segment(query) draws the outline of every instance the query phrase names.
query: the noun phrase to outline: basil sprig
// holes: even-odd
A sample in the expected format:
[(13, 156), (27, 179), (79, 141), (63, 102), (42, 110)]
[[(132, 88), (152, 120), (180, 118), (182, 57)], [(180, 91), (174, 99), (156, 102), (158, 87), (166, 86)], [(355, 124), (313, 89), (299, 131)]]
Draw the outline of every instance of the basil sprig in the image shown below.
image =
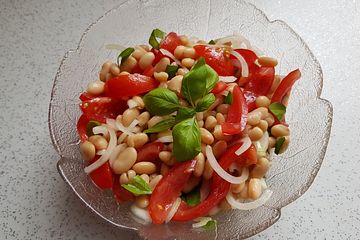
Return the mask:
[(87, 123), (86, 128), (86, 130), (87, 136), (90, 136), (94, 135), (93, 130), (94, 127), (102, 125), (101, 124), (101, 123), (97, 121), (91, 120)]
[(285, 137), (280, 137), (282, 138), (278, 138), (275, 144), (275, 151), (274, 151), (276, 155), (280, 154), (280, 152), (281, 148), (285, 141)]
[[(128, 59), (128, 58), (135, 50), (135, 49), (130, 47), (128, 48), (127, 48), (120, 53), (117, 58), (117, 63), (120, 67), (120, 62), (121, 64), (122, 63)], [(121, 62), (120, 61), (121, 58)]]
[(197, 187), (190, 192), (185, 194), (184, 192), (181, 196), (181, 197), (183, 201), (185, 201), (188, 206), (193, 207), (199, 204), (200, 202), (200, 189), (201, 188)]
[(176, 94), (172, 91), (168, 89), (164, 88), (157, 88), (147, 93), (143, 98), (144, 102), (147, 110), (154, 115), (162, 116), (167, 115), (174, 112), (180, 107), (179, 100)]
[(213, 45), (215, 44), (215, 41), (214, 40), (210, 40), (208, 43), (208, 44)]
[(233, 96), (231, 92), (229, 92), (226, 97), (225, 99), (225, 103), (228, 104), (232, 104), (233, 98)]
[(156, 133), (160, 132), (165, 131), (173, 127), (176, 123), (175, 117), (171, 117), (161, 121), (150, 128), (145, 130), (144, 133)]
[(159, 29), (154, 29), (151, 34), (149, 39), (149, 43), (153, 48), (158, 49), (159, 49), (160, 45), (160, 44), (157, 39), (160, 38), (158, 39), (163, 39), (165, 36), (167, 34)]
[(165, 72), (168, 74), (168, 79), (169, 79), (173, 78), (176, 74), (177, 71), (179, 67), (176, 65), (177, 66), (173, 65), (167, 65)]
[(209, 220), (204, 226), (201, 227), (204, 228), (206, 230), (212, 230), (216, 229), (217, 225), (217, 220), (211, 219), (213, 220)]
[(281, 121), (286, 112), (286, 107), (281, 103), (275, 102), (271, 104), (270, 103), (269, 109), (272, 114), (280, 121)]
[(176, 122), (179, 122), (186, 119), (191, 118), (196, 114), (196, 111), (192, 108), (188, 108), (182, 107), (184, 108), (179, 108), (176, 116)]
[(199, 100), (196, 106), (196, 111), (198, 112), (202, 112), (206, 110), (215, 102), (215, 98), (214, 94), (210, 93), (206, 95), (200, 100)]
[(135, 176), (134, 176), (130, 183), (126, 184), (122, 184), (121, 186), (130, 192), (136, 195), (144, 195), (151, 194), (152, 192), (150, 186), (146, 183), (144, 179), (137, 175)]

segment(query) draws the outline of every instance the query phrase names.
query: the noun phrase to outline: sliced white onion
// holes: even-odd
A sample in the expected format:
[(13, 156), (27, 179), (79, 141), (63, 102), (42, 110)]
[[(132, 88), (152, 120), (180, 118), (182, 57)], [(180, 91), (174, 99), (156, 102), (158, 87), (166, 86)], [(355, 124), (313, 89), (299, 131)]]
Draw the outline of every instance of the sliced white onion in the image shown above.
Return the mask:
[(133, 108), (137, 107), (139, 105), (138, 102), (132, 99), (129, 99), (127, 102), (127, 104), (130, 109)]
[(117, 128), (116, 127), (116, 123), (115, 125), (116, 121), (115, 119), (106, 119), (106, 125), (116, 130)]
[(151, 223), (152, 221), (150, 216), (148, 210), (137, 207), (134, 203), (130, 208), (131, 212), (138, 218), (142, 220), (146, 223)]
[(211, 146), (207, 145), (206, 148), (206, 155), (209, 162), (214, 171), (222, 178), (227, 181), (234, 184), (240, 184), (244, 182), (248, 179), (249, 173), (248, 169), (247, 168), (243, 168), (243, 169), (241, 172), (241, 176), (237, 177), (233, 176), (228, 173), (220, 166), (215, 157), (212, 150)]
[(241, 47), (244, 46), (244, 48), (251, 49), (252, 47), (249, 40), (246, 38), (241, 34), (237, 32), (234, 32), (234, 36), (238, 39), (239, 39), (241, 43), (239, 47), (239, 48), (243, 48)]
[[(107, 129), (110, 135), (110, 138), (108, 146), (105, 153), (96, 161), (94, 162), (90, 165), (86, 167), (85, 167), (84, 171), (88, 174), (95, 170), (101, 166), (108, 161), (111, 154), (117, 143), (117, 140), (115, 132), (112, 128), (108, 127), (107, 128)], [(93, 129), (95, 129), (94, 127)]]
[(122, 133), (119, 137), (118, 140), (118, 144), (124, 143), (123, 142), (126, 138), (128, 135), (126, 133)]
[(219, 76), (219, 81), (221, 81), (227, 83), (231, 83), (236, 81), (237, 79), (236, 77), (232, 76)]
[(104, 149), (98, 151), (97, 150), (96, 155), (102, 155), (107, 151)]
[(242, 138), (241, 141), (242, 143), (243, 141), (243, 143), (239, 149), (235, 151), (235, 153), (238, 157), (239, 156), (243, 153), (248, 149), (249, 149), (252, 143), (250, 138), (246, 136), (247, 137)]
[(127, 48), (119, 44), (106, 44), (105, 47), (105, 49), (110, 50), (115, 50), (122, 51), (126, 49)]
[(170, 58), (174, 61), (175, 61), (176, 64), (182, 67), (184, 67), (181, 63), (172, 53), (165, 49), (159, 49), (160, 52), (166, 56)]
[(251, 202), (242, 203), (237, 201), (233, 196), (233, 195), (230, 190), (229, 192), (226, 197), (226, 198), (228, 202), (232, 207), (234, 209), (245, 210), (249, 210), (257, 208), (265, 204), (270, 198), (273, 192), (269, 189), (266, 189), (259, 198)]
[(97, 126), (92, 129), (92, 130), (95, 135), (99, 134), (106, 135), (108, 131), (108, 129), (104, 126)]
[(173, 217), (176, 213), (181, 203), (181, 198), (177, 198), (173, 204), (170, 210), (168, 215), (165, 220), (166, 223), (168, 223)]
[(169, 143), (173, 142), (173, 136), (169, 135), (170, 136), (164, 136), (157, 139), (158, 142), (167, 143)]
[(261, 139), (253, 143), (257, 151), (257, 155), (260, 157), (265, 157), (266, 155), (267, 150), (269, 145), (269, 135), (267, 131), (263, 134), (263, 135)]
[(120, 130), (122, 132), (127, 134), (128, 135), (133, 135), (134, 128), (139, 122), (136, 118), (135, 121), (134, 119), (132, 123), (131, 121), (131, 124), (127, 127), (123, 126), (123, 125), (120, 121), (116, 121), (115, 124), (118, 130)]
[(198, 223), (193, 223), (192, 226), (193, 228), (197, 228), (205, 226), (208, 222), (212, 220), (212, 218), (210, 217), (200, 217), (193, 220), (197, 222)]
[(121, 145), (117, 145), (113, 150), (109, 158), (109, 163), (111, 168), (113, 164), (113, 163), (117, 157), (120, 153), (121, 152), (126, 148), (126, 145), (124, 144), (119, 144)]
[(241, 76), (244, 77), (248, 77), (249, 72), (248, 65), (243, 57), (237, 52), (232, 50), (230, 53), (232, 55), (238, 59), (241, 65)]

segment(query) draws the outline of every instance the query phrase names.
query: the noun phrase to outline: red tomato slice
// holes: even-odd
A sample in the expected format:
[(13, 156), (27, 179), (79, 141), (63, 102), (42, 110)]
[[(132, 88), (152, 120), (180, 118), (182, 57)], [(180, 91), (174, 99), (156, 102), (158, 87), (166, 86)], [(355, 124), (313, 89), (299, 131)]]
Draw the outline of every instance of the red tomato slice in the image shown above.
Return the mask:
[(93, 99), (97, 97), (97, 96), (92, 95), (86, 92), (84, 92), (80, 95), (79, 99), (82, 101), (92, 100)]
[(239, 156), (235, 153), (242, 145), (244, 143), (240, 142), (237, 142), (230, 147), (229, 147), (226, 153), (227, 154), (226, 157), (231, 159), (242, 166), (249, 166), (257, 163), (257, 154), (255, 146), (252, 143), (251, 146), (246, 151)]
[(193, 171), (196, 163), (197, 162), (193, 160), (177, 164), (170, 169), (164, 176), (156, 186), (152, 193), (150, 198), (149, 209), (149, 213), (152, 219), (154, 224), (161, 224), (165, 221), (172, 206), (176, 198), (180, 196), (181, 192)]
[(217, 72), (219, 76), (233, 76), (234, 74), (234, 68), (230, 58), (225, 55), (223, 50), (219, 48), (215, 48), (202, 45), (198, 45), (194, 46), (196, 53), (199, 57), (203, 56), (207, 64), (211, 67)]
[(164, 144), (160, 142), (152, 142), (154, 143), (150, 143), (146, 144), (137, 150), (138, 151), (137, 158), (136, 162), (148, 161), (153, 162), (157, 160), (158, 158), (159, 153), (163, 150), (164, 146)]
[(181, 45), (181, 41), (178, 35), (174, 32), (171, 32), (166, 35), (166, 36), (160, 43), (160, 48), (165, 49), (172, 53), (174, 53), (175, 50), (177, 46)]
[(253, 111), (256, 107), (256, 101), (257, 95), (252, 92), (248, 91), (244, 91), (244, 95), (246, 100), (246, 103), (248, 108), (248, 112), (249, 112)]
[(276, 90), (275, 91), (272, 97), (271, 102), (281, 102), (283, 98), (291, 89), (294, 83), (301, 77), (301, 73), (298, 68), (288, 74), (280, 83)]
[(121, 186), (120, 185), (119, 180), (119, 176), (115, 176), (112, 189), (114, 195), (118, 202), (120, 202), (120, 203), (132, 200), (136, 199), (135, 198), (135, 196), (130, 192), (125, 189)]
[[(248, 65), (249, 71), (250, 74), (254, 68), (258, 66), (255, 63), (255, 62), (258, 58), (256, 54), (252, 51), (247, 49), (235, 49), (234, 51), (238, 52), (245, 60)], [(231, 55), (231, 59), (236, 59), (235, 57)]]
[(79, 119), (77, 123), (77, 130), (80, 137), (81, 142), (83, 142), (87, 140), (88, 139), (87, 132), (87, 125), (89, 121), (89, 119), (85, 116), (87, 115), (82, 114)]
[(220, 93), (227, 89), (227, 84), (221, 81), (220, 81), (218, 82), (217, 82), (215, 86), (212, 90), (211, 93), (215, 94), (215, 95)]
[(271, 88), (275, 75), (275, 71), (274, 67), (257, 67), (257, 69), (254, 69), (251, 75), (249, 75), (248, 81), (246, 85), (245, 86), (245, 91), (249, 91), (254, 93), (255, 94), (260, 96), (267, 95), (269, 91)]
[(89, 119), (101, 122), (105, 122), (107, 117), (108, 118), (115, 118), (124, 111), (127, 107), (127, 105), (125, 101), (114, 99), (107, 97), (99, 97), (91, 100), (83, 101), (80, 105), (80, 107), (82, 111), (86, 116)]
[[(153, 65), (155, 66), (163, 57), (167, 57), (158, 50), (154, 48), (153, 49), (152, 47), (151, 52), (153, 52), (155, 56), (154, 62), (153, 60)], [(170, 61), (172, 61), (171, 58)]]
[(225, 135), (232, 135), (240, 133), (244, 130), (246, 125), (247, 119), (248, 107), (247, 109), (246, 101), (244, 95), (239, 86), (235, 86), (233, 90), (233, 101), (229, 108), (227, 116), (226, 121), (222, 126), (222, 130)]
[(144, 76), (152, 77), (154, 73), (154, 67), (151, 65), (145, 69), (143, 73)]
[(123, 75), (110, 79), (105, 83), (105, 95), (112, 98), (120, 99), (124, 97), (129, 97), (145, 93), (157, 87), (159, 83), (151, 77), (150, 77), (135, 73), (136, 74)]
[[(113, 176), (108, 162), (107, 162), (89, 174), (92, 180), (99, 188), (104, 189), (108, 189), (113, 187)], [(90, 163), (92, 163), (99, 159), (100, 156), (97, 155)]]

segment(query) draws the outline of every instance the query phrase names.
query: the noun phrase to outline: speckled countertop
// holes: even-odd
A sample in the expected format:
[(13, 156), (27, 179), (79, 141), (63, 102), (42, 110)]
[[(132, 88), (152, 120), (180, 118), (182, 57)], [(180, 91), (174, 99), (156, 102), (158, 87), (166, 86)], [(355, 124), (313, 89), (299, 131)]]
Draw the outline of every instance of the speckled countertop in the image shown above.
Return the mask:
[[(69, 49), (76, 47), (82, 33), (88, 25), (123, 0), (40, 1), (30, 0), (0, 0), (0, 192), (0, 239), (131, 239), (135, 237), (130, 234), (126, 235), (122, 230), (111, 227), (89, 211), (66, 186), (56, 170), (57, 155), (51, 144), (48, 131), (47, 118), (48, 105), (53, 79), (64, 53)], [(360, 91), (359, 71), (360, 67), (360, 5), (356, 0), (316, 1), (309, 0), (299, 1), (280, 0), (274, 1), (250, 0), (272, 19), (283, 19), (300, 34), (308, 44), (320, 62), (324, 73), (324, 86), (322, 96), (332, 102), (334, 109), (334, 119), (331, 137), (326, 157), (317, 177), (310, 189), (299, 199), (282, 210), (282, 218), (274, 225), (252, 239), (358, 239), (360, 234), (360, 136), (359, 125), (360, 113), (358, 104)]]

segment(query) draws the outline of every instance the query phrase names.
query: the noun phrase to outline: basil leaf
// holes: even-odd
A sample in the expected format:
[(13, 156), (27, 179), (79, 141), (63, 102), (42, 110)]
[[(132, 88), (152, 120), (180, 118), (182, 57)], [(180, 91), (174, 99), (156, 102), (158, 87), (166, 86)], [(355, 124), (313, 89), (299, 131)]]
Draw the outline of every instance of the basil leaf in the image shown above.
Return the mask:
[(121, 59), (121, 63), (123, 63), (135, 50), (136, 49), (130, 47), (128, 48), (127, 48), (120, 53), (117, 58), (117, 64), (120, 65), (120, 57)]
[(281, 148), (285, 141), (285, 137), (282, 137), (278, 139), (277, 140), (275, 144), (275, 154), (277, 154), (277, 156), (280, 152)]
[(205, 229), (208, 230), (212, 230), (216, 229), (217, 225), (217, 220), (210, 220), (206, 223), (207, 224), (201, 227)]
[(210, 40), (208, 43), (208, 44), (213, 45), (215, 44), (215, 41), (214, 40)]
[(186, 194), (182, 194), (181, 199), (186, 202), (189, 206), (193, 207), (199, 204), (200, 202), (200, 191), (199, 187), (196, 187), (195, 189), (190, 192)]
[(202, 112), (206, 110), (214, 103), (216, 98), (215, 98), (214, 94), (211, 93), (206, 95), (197, 103), (196, 107), (196, 111), (198, 112)]
[(152, 192), (150, 186), (145, 182), (146, 181), (139, 176), (137, 174), (132, 180), (130, 183), (120, 185), (130, 192), (135, 194), (136, 195), (144, 195), (151, 194)]
[(196, 111), (194, 109), (190, 108), (179, 108), (176, 116), (176, 122), (181, 122), (181, 121), (186, 119), (191, 118), (196, 114)]
[(156, 133), (168, 130), (169, 129), (174, 126), (176, 122), (174, 117), (170, 117), (170, 118), (163, 120), (156, 124), (152, 127), (148, 129), (145, 130), (144, 133)]
[(149, 43), (153, 48), (158, 49), (159, 49), (160, 44), (159, 43), (157, 39), (158, 38), (163, 39), (165, 36), (167, 34), (159, 29), (154, 29), (151, 34), (149, 39)]
[(163, 116), (172, 113), (178, 109), (180, 105), (179, 104), (179, 100), (176, 94), (172, 91), (168, 89), (164, 88), (157, 88), (147, 93), (143, 98), (144, 102), (147, 110), (154, 115)]
[(229, 92), (225, 99), (225, 103), (228, 104), (232, 104), (233, 98), (233, 96), (231, 92)]
[(169, 79), (173, 78), (176, 74), (177, 70), (178, 70), (179, 66), (171, 65), (167, 65), (165, 72), (168, 74), (168, 79)]
[(90, 136), (94, 135), (93, 130), (94, 127), (102, 125), (101, 124), (100, 122), (91, 120), (91, 121), (88, 122), (86, 126), (86, 132), (87, 136)]
[(269, 109), (278, 120), (281, 121), (286, 112), (286, 107), (281, 103), (275, 102), (271, 104), (270, 103)]
[(201, 152), (201, 144), (200, 131), (199, 127), (195, 118), (190, 118), (192, 119), (187, 119), (175, 125), (172, 131), (173, 139), (174, 140), (173, 145), (173, 153), (177, 162), (181, 162), (193, 159), (197, 154)]

